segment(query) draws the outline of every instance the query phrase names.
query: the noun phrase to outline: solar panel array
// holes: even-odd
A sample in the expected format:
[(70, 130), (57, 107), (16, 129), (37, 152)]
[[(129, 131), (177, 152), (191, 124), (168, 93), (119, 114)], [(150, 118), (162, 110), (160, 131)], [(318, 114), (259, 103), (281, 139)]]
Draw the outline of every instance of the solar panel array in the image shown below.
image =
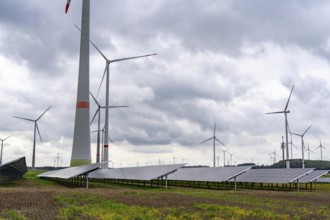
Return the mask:
[(330, 172), (328, 171), (330, 170), (313, 170), (313, 171), (304, 176), (303, 175), (300, 179), (299, 177), (299, 182), (302, 183), (308, 183), (312, 182)]
[(103, 162), (101, 163), (97, 163), (79, 166), (66, 168), (58, 170), (46, 172), (38, 175), (38, 177), (47, 178), (67, 179), (68, 179), (79, 176), (84, 175), (98, 169), (104, 164), (107, 162)]
[(167, 165), (149, 166), (131, 167), (125, 168), (103, 169), (97, 170), (93, 172), (90, 173), (89, 178), (96, 179), (109, 179), (132, 180), (148, 180), (148, 181), (160, 178), (165, 176), (175, 171), (179, 168), (184, 166), (184, 164), (174, 164), (172, 165)]
[(26, 164), (25, 156), (21, 158), (17, 159), (4, 164), (0, 165), (0, 184), (3, 184), (8, 182), (14, 180), (20, 179), (28, 170)]
[(300, 169), (296, 168), (292, 169), (284, 169), (279, 168), (275, 169), (252, 169), (247, 171), (243, 174), (237, 177), (236, 180), (237, 182), (258, 183), (291, 183), (305, 175), (312, 172), (314, 168)]
[(319, 183), (330, 183), (330, 178), (329, 177), (325, 177), (323, 178), (318, 178), (317, 181)]
[(223, 182), (233, 178), (243, 173), (252, 168), (252, 166), (239, 166), (235, 167), (205, 167), (183, 168), (179, 169), (174, 173), (168, 176), (169, 181), (170, 180), (187, 181), (196, 181), (217, 182)]

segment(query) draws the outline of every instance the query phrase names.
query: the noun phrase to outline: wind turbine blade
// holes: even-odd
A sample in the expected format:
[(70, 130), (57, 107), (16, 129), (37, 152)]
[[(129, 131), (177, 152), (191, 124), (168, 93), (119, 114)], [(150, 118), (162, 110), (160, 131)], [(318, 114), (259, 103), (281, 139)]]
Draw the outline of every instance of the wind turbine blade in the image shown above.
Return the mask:
[(100, 84), (98, 90), (96, 98), (97, 97), (98, 97), (99, 92), (101, 87), (106, 74), (107, 68), (106, 66), (104, 72), (104, 73)]
[(290, 143), (296, 148), (297, 148), (299, 147), (294, 144), (295, 143)]
[(98, 107), (102, 107), (100, 105), (94, 96), (91, 92), (89, 92), (95, 102), (98, 106)]
[(210, 140), (214, 138), (212, 137), (210, 138), (205, 140), (200, 143), (201, 144)]
[[(94, 47), (101, 55), (107, 62), (109, 61), (106, 57), (94, 43), (90, 40), (89, 41)], [(76, 27), (80, 32), (81, 30), (78, 26), (74, 24), (75, 28)]]
[(293, 84), (291, 91), (287, 102), (284, 110), (285, 112), (287, 110), (290, 100), (294, 87), (294, 86)]
[(37, 121), (51, 108), (51, 106), (50, 106), (46, 109), (47, 110), (43, 112), (36, 120)]
[(73, 24), (80, 32), (81, 30), (76, 24)]
[(106, 56), (102, 53), (98, 47), (90, 40), (90, 42), (94, 47), (101, 55), (107, 62), (109, 61)]
[(108, 138), (111, 143), (113, 143), (113, 142), (109, 136)]
[(34, 120), (26, 118), (14, 116), (11, 117), (20, 119), (34, 122)]
[[(228, 147), (224, 144), (219, 140), (215, 137), (215, 141), (216, 140), (224, 146), (226, 147)], [(228, 148), (226, 151), (229, 150)]]
[(215, 138), (216, 127), (216, 123), (215, 121), (214, 130), (214, 136)]
[(42, 139), (39, 128), (38, 129), (38, 125), (35, 121), (37, 132), (38, 134), (41, 142), (43, 142)]
[(67, 13), (70, 5), (71, 0), (68, 0), (66, 5), (65, 12), (66, 13)]
[(3, 141), (4, 141), (11, 137), (11, 136), (6, 137), (8, 138), (3, 139)]
[(91, 126), (93, 122), (100, 109), (98, 108), (95, 113), (90, 123)]
[(269, 112), (264, 114), (273, 114), (284, 113), (286, 111), (278, 111), (276, 112)]
[(312, 125), (308, 127), (302, 135), (303, 137), (305, 135), (308, 130), (312, 127)]
[(297, 136), (300, 136), (301, 138), (302, 135), (295, 133), (290, 133)]
[[(130, 106), (110, 106), (107, 108), (117, 108), (128, 107)], [(104, 106), (104, 108), (105, 108), (105, 107)]]
[(149, 54), (140, 56), (136, 56), (132, 57), (122, 58), (111, 60), (110, 59), (110, 63), (123, 61), (126, 60), (134, 59), (146, 57), (151, 56), (158, 55), (155, 53), (153, 54)]

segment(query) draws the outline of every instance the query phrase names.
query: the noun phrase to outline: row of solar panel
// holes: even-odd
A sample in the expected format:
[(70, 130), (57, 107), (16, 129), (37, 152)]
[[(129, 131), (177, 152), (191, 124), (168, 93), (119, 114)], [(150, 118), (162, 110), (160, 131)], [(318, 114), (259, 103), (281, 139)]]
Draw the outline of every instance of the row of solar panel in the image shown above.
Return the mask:
[(301, 183), (306, 183), (311, 182), (328, 173), (329, 171), (325, 170), (303, 169), (251, 169), (253, 166), (223, 167), (210, 168), (208, 167), (203, 167), (185, 168), (183, 164), (164, 165), (156, 166), (147, 166), (111, 169), (98, 169), (105, 163), (96, 163), (82, 166), (47, 172), (39, 175), (39, 177), (50, 178), (69, 179), (80, 175), (84, 175), (88, 174), (90, 179), (109, 179), (132, 180), (146, 180), (148, 181), (156, 179), (165, 178), (169, 180), (188, 181), (219, 182), (232, 181), (254, 183), (291, 183), (297, 181)]

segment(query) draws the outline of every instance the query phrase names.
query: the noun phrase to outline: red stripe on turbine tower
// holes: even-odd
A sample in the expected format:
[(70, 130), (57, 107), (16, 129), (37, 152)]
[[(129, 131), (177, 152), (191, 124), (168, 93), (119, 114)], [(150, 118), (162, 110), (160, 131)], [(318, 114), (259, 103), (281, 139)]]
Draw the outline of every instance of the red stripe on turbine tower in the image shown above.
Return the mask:
[(108, 148), (108, 145), (104, 145), (104, 148)]
[(77, 108), (87, 108), (88, 110), (89, 106), (89, 102), (77, 102), (76, 107)]

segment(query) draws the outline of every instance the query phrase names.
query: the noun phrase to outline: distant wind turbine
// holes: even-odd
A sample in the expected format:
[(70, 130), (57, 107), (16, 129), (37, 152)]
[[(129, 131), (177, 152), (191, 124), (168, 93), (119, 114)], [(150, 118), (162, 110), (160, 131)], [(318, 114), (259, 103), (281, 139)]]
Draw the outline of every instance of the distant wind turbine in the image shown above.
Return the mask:
[(299, 148), (293, 143), (292, 139), (292, 135), (289, 124), (288, 122), (288, 129), (290, 136), (290, 140), (289, 144), (290, 144), (291, 155), (291, 159), (293, 159), (293, 145), (295, 148)]
[(225, 160), (226, 162), (225, 157), (225, 153), (230, 149), (225, 150), (219, 149), (223, 152), (224, 166), (225, 168)]
[(52, 107), (50, 106), (36, 119), (35, 120), (21, 117), (14, 116), (12, 117), (16, 118), (32, 122), (34, 122), (34, 133), (33, 146), (32, 163), (32, 169), (35, 169), (35, 158), (36, 142), (36, 132), (38, 132), (39, 137), (42, 143), (42, 137), (41, 137), (37, 122), (39, 121), (37, 120), (40, 120), (43, 115)]
[(304, 159), (305, 161), (304, 156), (304, 147), (305, 149), (304, 142), (304, 136), (307, 132), (312, 126), (312, 125), (308, 127), (302, 134), (292, 133), (294, 135), (301, 137), (301, 141), (302, 153), (302, 168), (305, 168)]
[(276, 158), (278, 155), (276, 151), (276, 147), (274, 151), (274, 152), (271, 153), (272, 156), (273, 154), (273, 161), (272, 162), (273, 164), (276, 163)]
[(9, 138), (11, 136), (8, 136), (8, 137), (4, 139), (0, 139), (1, 143), (1, 149), (0, 162), (0, 166), (2, 164), (3, 152), (3, 142)]
[[(99, 163), (100, 161), (100, 133), (101, 131), (100, 126), (101, 116), (101, 112), (100, 110), (105, 107), (100, 105), (99, 103), (92, 93), (90, 91), (90, 94), (98, 107), (91, 121), (90, 125), (92, 124), (96, 116), (98, 116), (98, 122), (97, 139), (97, 149), (96, 162)], [(109, 108), (115, 108), (128, 107), (130, 106), (109, 106)]]
[(232, 157), (235, 153), (236, 152), (230, 153), (228, 152), (230, 156), (230, 165), (232, 166), (233, 165), (232, 162)]
[(282, 159), (284, 163), (285, 161), (285, 144), (283, 139), (283, 135), (282, 138), (281, 148), (282, 152)]
[(215, 135), (216, 128), (216, 124), (215, 122), (214, 129), (213, 137), (209, 138), (205, 140), (200, 143), (201, 144), (208, 141), (213, 139), (213, 167), (217, 166), (216, 165), (215, 162), (216, 164), (215, 159), (215, 141), (217, 141), (221, 144), (226, 147), (226, 145), (221, 142), (221, 141), (217, 139)]
[(324, 146), (323, 147), (320, 139), (320, 144), (316, 149), (320, 148), (321, 156), (321, 162), (323, 160), (322, 149), (326, 149)]
[(294, 87), (294, 85), (293, 85), (288, 99), (287, 102), (283, 111), (271, 112), (265, 114), (275, 114), (284, 113), (285, 117), (285, 127), (286, 143), (286, 168), (289, 169), (290, 167), (289, 153), (288, 140), (288, 125), (287, 114), (290, 113), (290, 110), (287, 110)]
[(309, 144), (308, 145), (308, 146), (306, 150), (304, 150), (308, 152), (308, 160), (310, 160), (310, 152), (315, 152), (311, 150)]

